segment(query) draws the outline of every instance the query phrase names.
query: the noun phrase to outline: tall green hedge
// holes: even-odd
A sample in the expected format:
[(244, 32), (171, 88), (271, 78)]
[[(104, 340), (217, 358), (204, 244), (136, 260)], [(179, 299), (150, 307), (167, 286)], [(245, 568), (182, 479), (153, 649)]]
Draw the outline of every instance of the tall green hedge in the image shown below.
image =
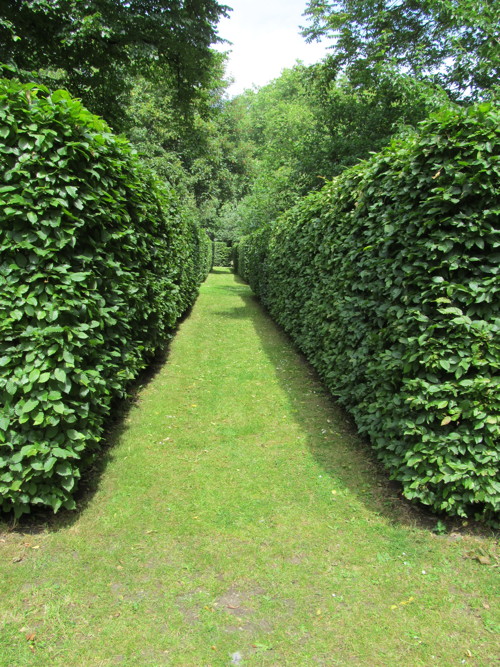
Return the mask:
[(213, 245), (214, 247), (214, 255), (213, 262), (214, 266), (225, 267), (232, 267), (232, 262), (233, 250), (231, 246), (228, 246), (225, 242), (215, 241)]
[(179, 316), (191, 305), (208, 270), (209, 243), (172, 191), (163, 190), (141, 164), (124, 138), (113, 136), (105, 123), (88, 112), (64, 91), (50, 93), (47, 89), (0, 79), (0, 401), (0, 508), (20, 515), (34, 505), (73, 508), (73, 497), (83, 460), (97, 447), (113, 398), (123, 396), (128, 383), (168, 339)]
[(202, 282), (206, 279), (213, 265), (213, 246), (212, 241), (208, 236), (205, 231), (198, 228), (199, 242), (199, 281)]
[(234, 252), (236, 258), (235, 267), (236, 272), (246, 281), (257, 295), (261, 295), (266, 293), (264, 264), (265, 265), (271, 234), (271, 227), (267, 226), (260, 229), (248, 236), (242, 237), (235, 247)]
[(386, 150), (348, 171), (284, 215), (268, 235), (261, 233), (244, 239), (238, 248), (241, 277), (249, 280), (265, 305), (318, 370), (333, 394), (350, 410), (361, 432), (367, 434), (383, 463), (402, 484), (405, 496), (452, 515), (482, 517), (494, 522), (500, 506), (499, 451), (499, 313), (500, 113), (497, 105), (483, 103), (468, 110), (448, 109), (424, 122), (418, 132), (395, 141)]

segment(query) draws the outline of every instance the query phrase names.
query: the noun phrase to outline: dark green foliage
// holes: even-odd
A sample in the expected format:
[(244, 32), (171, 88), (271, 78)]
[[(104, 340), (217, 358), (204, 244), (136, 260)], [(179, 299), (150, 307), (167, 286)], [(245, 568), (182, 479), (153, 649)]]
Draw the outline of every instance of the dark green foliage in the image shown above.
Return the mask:
[(242, 237), (235, 248), (234, 252), (236, 257), (235, 268), (236, 272), (246, 281), (258, 296), (266, 292), (265, 281), (266, 277), (265, 273), (266, 260), (271, 232), (271, 227), (263, 227), (250, 235)]
[(223, 267), (232, 267), (232, 262), (233, 252), (232, 247), (223, 242), (215, 241), (213, 245), (214, 256), (213, 259), (213, 265)]
[(384, 0), (335, 0), (328, 2), (321, 0), (309, 0), (306, 12), (310, 19), (310, 26), (303, 31), (309, 40), (328, 36), (334, 38), (332, 54), (328, 59), (330, 65), (336, 72), (347, 71), (351, 77), (365, 74), (387, 64), (420, 78), (426, 77), (438, 82), (446, 88), (450, 94), (462, 98), (488, 96), (492, 88), (498, 85), (500, 70), (499, 30), (500, 12), (497, 0), (399, 0), (395, 2)]
[(242, 240), (239, 263), (243, 276), (251, 280), (261, 300), (318, 369), (331, 391), (352, 413), (361, 432), (367, 434), (384, 464), (403, 485), (405, 496), (452, 515), (478, 515), (493, 522), (500, 505), (499, 453), (499, 323), (498, 316), (500, 116), (499, 107), (486, 103), (467, 110), (447, 109), (422, 124), (418, 133), (409, 134), (366, 162), (351, 169), (289, 211), (276, 223), (266, 250), (262, 234)]
[[(276, 219), (310, 191), (319, 189), (329, 180), (388, 144), (395, 132), (405, 125), (413, 126), (444, 105), (447, 96), (435, 88), (389, 69), (378, 72), (366, 80), (336, 79), (327, 64), (321, 63), (310, 67), (297, 65), (292, 69), (283, 71), (280, 77), (258, 91), (249, 91), (229, 103), (226, 108), (239, 132), (239, 141), (253, 150), (254, 155), (247, 160), (248, 168), (249, 190), (231, 210), (230, 216), (238, 222), (242, 234), (248, 234)], [(227, 239), (217, 233), (217, 239)]]
[(216, 28), (220, 17), (226, 15), (226, 8), (214, 0), (197, 0), (193, 2), (178, 0), (142, 0), (136, 3), (116, 0), (10, 0), (0, 6), (0, 61), (31, 73), (36, 70), (40, 81), (52, 87), (66, 87), (74, 95), (78, 96), (90, 110), (103, 116), (116, 127), (122, 123), (122, 111), (131, 87), (131, 75), (139, 73), (150, 81), (170, 81), (178, 110), (185, 111), (192, 101), (201, 98), (212, 75), (212, 67), (221, 57), (209, 47), (217, 40)]
[(85, 109), (65, 91), (53, 92), (12, 81), (0, 80), (0, 312), (0, 490), (4, 510), (20, 515), (32, 505), (73, 508), (72, 494), (80, 474), (82, 461), (97, 445), (113, 399), (124, 395), (126, 386), (169, 337), (178, 318), (193, 303), (199, 282), (207, 273), (208, 240), (181, 205), (173, 191), (164, 191), (140, 162), (124, 139), (111, 134), (107, 125)]
[(213, 264), (213, 243), (204, 230), (197, 228), (197, 231), (199, 239), (199, 249), (198, 253), (199, 261), (199, 283), (203, 282), (209, 274)]

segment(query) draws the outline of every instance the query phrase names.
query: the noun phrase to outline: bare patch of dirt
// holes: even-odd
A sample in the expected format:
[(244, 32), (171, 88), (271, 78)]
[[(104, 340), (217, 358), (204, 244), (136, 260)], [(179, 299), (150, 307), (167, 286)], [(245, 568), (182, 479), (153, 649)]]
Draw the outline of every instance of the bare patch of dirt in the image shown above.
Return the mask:
[(299, 553), (287, 559), (286, 560), (285, 562), (295, 565), (299, 565), (300, 564), (304, 561), (305, 557), (305, 555), (301, 553)]
[(250, 590), (242, 591), (232, 587), (215, 601), (213, 607), (228, 614), (235, 619), (236, 623), (228, 626), (223, 630), (228, 633), (234, 633), (243, 632), (252, 634), (267, 633), (272, 631), (273, 627), (271, 623), (264, 619), (255, 619), (251, 618), (255, 611), (253, 606), (256, 598), (265, 594), (265, 590), (259, 587), (256, 587)]
[(234, 633), (243, 632), (253, 634), (269, 633), (273, 630), (273, 626), (269, 621), (263, 620), (257, 621), (244, 621), (239, 625), (231, 625), (226, 627), (224, 631), (228, 633)]
[(247, 616), (253, 613), (253, 609), (251, 607), (253, 597), (254, 598), (265, 594), (265, 590), (259, 587), (246, 591), (240, 591), (235, 588), (231, 588), (214, 602), (214, 607), (220, 609), (225, 612), (237, 617)]
[(193, 605), (193, 601), (201, 594), (205, 592), (202, 588), (198, 588), (176, 597), (176, 605), (186, 621), (189, 625), (195, 625), (200, 619), (200, 614), (197, 608)]

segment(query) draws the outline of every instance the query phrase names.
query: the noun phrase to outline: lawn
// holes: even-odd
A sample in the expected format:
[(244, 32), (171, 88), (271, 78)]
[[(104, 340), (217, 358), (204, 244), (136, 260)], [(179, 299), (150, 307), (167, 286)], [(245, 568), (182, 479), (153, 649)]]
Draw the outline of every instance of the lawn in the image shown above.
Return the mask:
[(78, 512), (34, 517), (16, 528), (0, 525), (0, 611), (3, 628), (0, 638), (0, 665), (12, 667), (43, 666), (87, 667), (120, 666), (332, 665), (494, 665), (499, 654), (498, 555), (496, 535), (472, 525), (444, 524), (403, 501), (349, 421), (324, 390), (311, 369), (264, 312), (247, 287), (226, 269), (216, 269), (205, 283), (195, 307), (181, 325), (162, 364), (138, 390), (134, 400), (109, 431), (109, 445), (80, 498)]

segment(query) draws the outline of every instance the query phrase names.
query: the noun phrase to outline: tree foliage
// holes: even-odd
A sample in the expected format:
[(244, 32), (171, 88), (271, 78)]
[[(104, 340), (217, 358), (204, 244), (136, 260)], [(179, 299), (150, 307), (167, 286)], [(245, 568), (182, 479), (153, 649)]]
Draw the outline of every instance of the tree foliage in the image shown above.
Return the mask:
[(222, 100), (225, 83), (223, 76), (222, 59), (219, 55), (219, 61), (214, 64), (210, 81), (192, 104), (190, 116), (180, 117), (172, 100), (174, 94), (167, 80), (158, 85), (140, 77), (135, 77), (123, 127), (127, 135), (149, 166), (153, 168), (161, 179), (166, 180), (176, 187), (197, 212), (202, 225), (215, 237), (227, 238), (220, 235), (222, 211), (226, 205), (239, 199), (244, 194), (247, 181), (247, 147), (239, 140), (232, 115), (228, 114)]
[(219, 19), (228, 9), (214, 0), (133, 0), (129, 2), (122, 0), (10, 0), (3, 3), (0, 10), (0, 61), (29, 72), (35, 71), (39, 79), (50, 85), (65, 86), (74, 95), (80, 97), (89, 109), (119, 126), (122, 117), (121, 110), (130, 88), (130, 76), (138, 73), (152, 81), (168, 80), (175, 93), (173, 99), (178, 109), (184, 110), (208, 83), (216, 54), (209, 48), (217, 39), (216, 27)]
[(227, 113), (232, 114), (239, 129), (239, 137), (251, 150), (248, 174), (249, 192), (234, 208), (240, 218), (242, 231), (246, 233), (271, 222), (311, 190), (319, 189), (329, 179), (388, 144), (395, 132), (405, 126), (413, 126), (443, 104), (447, 97), (430, 85), (390, 70), (381, 70), (367, 82), (355, 84), (346, 78), (332, 78), (332, 70), (326, 65), (321, 63), (310, 67), (297, 65), (260, 90), (247, 92), (228, 104)]
[(310, 40), (326, 37), (333, 39), (333, 50), (330, 65), (336, 73), (343, 71), (351, 77), (366, 75), (381, 65), (389, 64), (396, 69), (407, 72), (418, 78), (429, 77), (443, 86), (456, 98), (479, 97), (489, 94), (492, 88), (498, 85), (500, 70), (500, 5), (494, 0), (310, 0), (306, 12), (310, 22), (303, 34)]

